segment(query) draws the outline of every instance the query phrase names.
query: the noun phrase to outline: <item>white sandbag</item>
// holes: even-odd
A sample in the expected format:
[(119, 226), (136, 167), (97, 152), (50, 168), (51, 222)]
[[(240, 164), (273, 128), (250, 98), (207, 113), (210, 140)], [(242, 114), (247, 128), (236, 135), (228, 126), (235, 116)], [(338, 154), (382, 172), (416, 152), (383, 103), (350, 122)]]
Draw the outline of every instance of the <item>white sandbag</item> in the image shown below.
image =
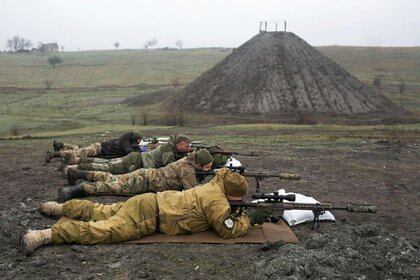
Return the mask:
[[(306, 222), (312, 222), (314, 218), (314, 213), (310, 210), (286, 210), (283, 215), (283, 219), (287, 222), (289, 226), (294, 226)], [(308, 203), (315, 204), (320, 202), (312, 197), (308, 197), (304, 195), (296, 193), (286, 193), (284, 189), (281, 189), (278, 191), (280, 195), (295, 194), (296, 198), (295, 203)], [(325, 213), (319, 216), (319, 220), (328, 221), (335, 221), (335, 217), (333, 215), (330, 211), (326, 211)], [(262, 199), (258, 201), (263, 201)]]
[(224, 165), (227, 167), (238, 167), (242, 166), (241, 162), (236, 159), (232, 157), (229, 157), (229, 158), (226, 164)]

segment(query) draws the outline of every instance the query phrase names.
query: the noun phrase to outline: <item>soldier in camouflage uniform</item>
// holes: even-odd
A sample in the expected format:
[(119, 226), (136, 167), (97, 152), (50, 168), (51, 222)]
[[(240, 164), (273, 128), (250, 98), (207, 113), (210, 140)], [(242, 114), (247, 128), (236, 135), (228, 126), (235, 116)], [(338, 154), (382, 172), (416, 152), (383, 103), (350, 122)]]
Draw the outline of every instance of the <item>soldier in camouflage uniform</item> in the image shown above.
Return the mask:
[[(189, 145), (192, 141), (185, 134), (180, 134), (176, 136), (170, 136), (168, 143), (159, 146), (155, 149), (144, 153), (137, 152), (133, 152), (122, 158), (112, 160), (112, 161), (100, 159), (84, 159), (77, 167), (78, 170), (101, 171), (115, 174), (125, 174), (141, 168), (158, 168), (163, 167), (185, 156), (190, 149)], [(65, 172), (67, 173), (68, 168)]]
[[(119, 138), (105, 141), (100, 143), (95, 143), (87, 147), (78, 149), (75, 147), (63, 143), (58, 147), (53, 148), (64, 148), (57, 151), (51, 152), (47, 151), (45, 158), (46, 162), (49, 163), (51, 159), (56, 157), (65, 158), (67, 164), (78, 164), (81, 160), (81, 158), (92, 157), (117, 157), (124, 156), (128, 154), (133, 151), (137, 151), (139, 149), (139, 145), (142, 138), (142, 135), (138, 132), (129, 132), (124, 134)], [(66, 147), (71, 149), (63, 149)]]
[(211, 228), (222, 238), (230, 239), (245, 235), (254, 224), (262, 224), (271, 214), (249, 215), (243, 211), (235, 212), (231, 208), (228, 202), (241, 200), (246, 195), (248, 186), (244, 177), (223, 167), (209, 183), (182, 192), (174, 191), (157, 192), (157, 194), (149, 193), (135, 196), (124, 202), (105, 205), (85, 200), (72, 200), (62, 204), (55, 202), (47, 202), (40, 205), (39, 211), (44, 214), (56, 216), (65, 216), (84, 221), (69, 221), (59, 224), (55, 224), (50, 228), (42, 230), (30, 230), (21, 237), (22, 249), (25, 255), (29, 255), (42, 245), (67, 243), (86, 244), (115, 243), (142, 238), (157, 231), (170, 235), (190, 234), (205, 231)]
[(76, 171), (78, 174), (77, 178), (87, 180), (93, 182), (83, 182), (77, 186), (60, 188), (58, 192), (58, 201), (63, 202), (75, 197), (104, 194), (121, 194), (119, 195), (139, 194), (147, 192), (159, 192), (169, 190), (176, 190), (180, 191), (192, 188), (198, 185), (196, 177), (196, 170), (200, 170), (207, 171), (211, 169), (213, 158), (207, 150), (202, 150), (190, 153), (188, 156), (159, 169), (139, 169), (133, 172), (122, 175), (113, 175), (109, 173), (94, 171)]

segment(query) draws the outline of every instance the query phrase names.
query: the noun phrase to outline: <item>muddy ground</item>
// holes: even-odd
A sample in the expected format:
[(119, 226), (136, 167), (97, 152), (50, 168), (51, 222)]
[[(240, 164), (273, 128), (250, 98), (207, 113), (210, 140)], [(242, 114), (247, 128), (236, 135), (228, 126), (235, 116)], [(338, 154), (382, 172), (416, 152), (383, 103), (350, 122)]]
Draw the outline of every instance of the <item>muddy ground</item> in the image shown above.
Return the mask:
[[(420, 235), (420, 163), (418, 139), (410, 139), (401, 141), (373, 139), (337, 140), (307, 143), (299, 142), (294, 143), (274, 142), (258, 145), (255, 141), (248, 145), (241, 134), (241, 142), (230, 141), (227, 145), (231, 147), (245, 147), (260, 151), (264, 158), (237, 157), (251, 170), (258, 171), (276, 170), (298, 172), (304, 177), (301, 182), (280, 182), (275, 179), (264, 180), (263, 191), (273, 191), (280, 188), (312, 196), (323, 202), (342, 204), (349, 202), (360, 202), (377, 204), (378, 214), (363, 214), (334, 212), (338, 222), (322, 223), (320, 231), (313, 231), (308, 223), (292, 228), (302, 243), (298, 245), (272, 244), (257, 245), (241, 244), (230, 245), (182, 244), (158, 244), (140, 245), (126, 244), (85, 246), (71, 245), (49, 246), (40, 249), (29, 257), (23, 256), (19, 250), (19, 236), (26, 229), (44, 229), (56, 221), (36, 213), (36, 203), (55, 199), (57, 188), (67, 183), (54, 168), (58, 163), (44, 164), (43, 159), (45, 150), (50, 147), (51, 139), (38, 139), (0, 142), (0, 192), (0, 240), (1, 244), (0, 279), (56, 278), (65, 279), (230, 279), (338, 279), (415, 279), (420, 276), (418, 243)], [(96, 197), (91, 200), (107, 202), (125, 199), (114, 197)], [(75, 138), (68, 139), (77, 142)]]

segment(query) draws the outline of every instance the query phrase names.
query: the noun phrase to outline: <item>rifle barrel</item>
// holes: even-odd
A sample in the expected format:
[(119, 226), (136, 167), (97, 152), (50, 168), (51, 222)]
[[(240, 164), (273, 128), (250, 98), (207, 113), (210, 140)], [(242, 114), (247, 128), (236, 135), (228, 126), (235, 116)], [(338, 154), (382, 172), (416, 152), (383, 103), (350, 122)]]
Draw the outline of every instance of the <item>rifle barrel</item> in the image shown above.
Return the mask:
[(229, 202), (231, 206), (243, 207), (250, 208), (265, 208), (284, 211), (285, 210), (303, 210), (320, 211), (324, 211), (343, 210), (348, 212), (371, 213), (376, 213), (376, 206), (372, 205), (364, 205), (350, 204), (346, 206), (334, 206), (331, 204), (321, 203), (317, 204), (307, 203), (286, 203), (280, 202), (282, 203), (271, 202), (273, 203), (267, 202)]

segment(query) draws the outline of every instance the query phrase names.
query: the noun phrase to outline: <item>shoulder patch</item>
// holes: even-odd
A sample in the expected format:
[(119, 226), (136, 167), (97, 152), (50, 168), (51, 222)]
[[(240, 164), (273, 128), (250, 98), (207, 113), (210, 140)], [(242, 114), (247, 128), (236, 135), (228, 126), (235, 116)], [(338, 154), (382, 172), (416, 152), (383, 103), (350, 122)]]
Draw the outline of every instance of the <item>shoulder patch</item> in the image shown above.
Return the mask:
[(231, 219), (229, 218), (225, 220), (224, 223), (227, 228), (232, 229), (234, 225), (234, 221)]

